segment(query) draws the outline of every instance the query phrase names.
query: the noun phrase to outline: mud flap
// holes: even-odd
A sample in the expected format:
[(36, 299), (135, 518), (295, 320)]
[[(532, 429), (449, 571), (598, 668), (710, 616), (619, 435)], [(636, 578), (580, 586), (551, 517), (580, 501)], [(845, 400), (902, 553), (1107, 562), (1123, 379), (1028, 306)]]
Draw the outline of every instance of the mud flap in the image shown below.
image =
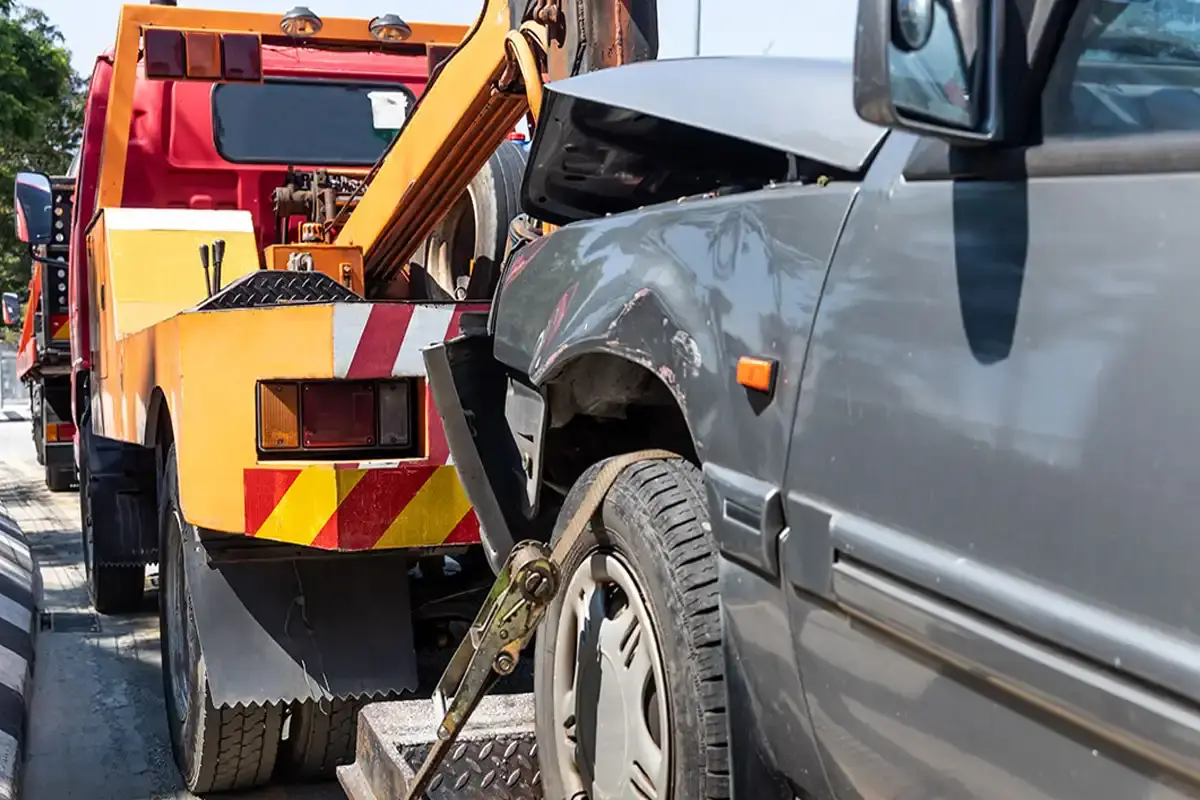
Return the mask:
[(402, 554), (266, 560), (209, 561), (204, 546), (190, 538), (185, 543), (184, 563), (198, 634), (214, 704), (219, 706), (377, 696), (415, 690), (417, 679), (408, 580), (409, 560)]
[(151, 449), (95, 435), (88, 432), (81, 438), (87, 460), (86, 478), (89, 482), (93, 528), (94, 559), (97, 563), (112, 565), (131, 565), (155, 563), (158, 558), (158, 530), (156, 489), (153, 484), (156, 473), (155, 454)]

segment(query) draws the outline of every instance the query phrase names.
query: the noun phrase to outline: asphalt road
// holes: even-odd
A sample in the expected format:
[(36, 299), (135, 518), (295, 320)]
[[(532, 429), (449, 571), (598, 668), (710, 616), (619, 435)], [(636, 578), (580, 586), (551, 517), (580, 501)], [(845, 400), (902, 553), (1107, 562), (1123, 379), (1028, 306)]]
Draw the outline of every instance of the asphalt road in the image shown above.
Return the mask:
[[(23, 782), (25, 800), (178, 800), (196, 797), (183, 789), (171, 756), (162, 697), (160, 653), (155, 594), (149, 592), (144, 612), (127, 617), (97, 617), (88, 602), (80, 545), (78, 502), (76, 493), (52, 494), (45, 489), (42, 469), (36, 462), (28, 421), (7, 421), (0, 416), (0, 498), (24, 530), (39, 561), (44, 587), (42, 629), (37, 640), (32, 709)], [(345, 800), (336, 783), (317, 786), (283, 787), (236, 795), (221, 795), (232, 800)]]

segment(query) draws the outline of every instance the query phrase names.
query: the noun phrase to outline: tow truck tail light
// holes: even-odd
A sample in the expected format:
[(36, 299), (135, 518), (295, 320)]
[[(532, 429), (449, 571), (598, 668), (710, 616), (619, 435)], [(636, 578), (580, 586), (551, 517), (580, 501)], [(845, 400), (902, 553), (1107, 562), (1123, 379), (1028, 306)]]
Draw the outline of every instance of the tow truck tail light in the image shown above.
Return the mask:
[(309, 383), (304, 385), (302, 391), (301, 410), (304, 446), (319, 448), (356, 448), (369, 447), (375, 444), (375, 398), (374, 387), (368, 383), (335, 382), (331, 383)]
[(74, 438), (76, 430), (74, 425), (70, 423), (47, 423), (45, 426), (44, 436), (46, 443), (61, 443), (72, 442)]
[(224, 34), (221, 38), (222, 42), (224, 73), (224, 79), (229, 82), (259, 82), (263, 80), (262, 63), (262, 44), (260, 36), (253, 34)]
[(293, 449), (299, 447), (299, 385), (295, 383), (261, 383), (259, 389), (259, 410), (260, 424), (259, 445), (264, 449)]
[(413, 431), (415, 381), (407, 378), (376, 381), (321, 380), (313, 381), (263, 381), (258, 386), (258, 444), (261, 451), (282, 456), (284, 451), (353, 451), (360, 454), (377, 450), (388, 450), (394, 456), (396, 450), (408, 450), (415, 443)]
[(184, 38), (182, 31), (152, 28), (145, 31), (143, 38), (145, 57), (145, 74), (148, 79), (159, 80), (178, 80), (186, 78), (186, 62)]
[(407, 381), (390, 381), (379, 384), (379, 411), (380, 443), (385, 446), (407, 447), (411, 442), (411, 383)]
[(222, 52), (220, 37), (214, 33), (191, 32), (185, 35), (186, 71), (188, 79), (217, 80), (223, 78), (222, 65)]
[(206, 31), (183, 31), (160, 28), (147, 28), (143, 35), (146, 78), (153, 80), (194, 80), (236, 82), (260, 82), (262, 78), (262, 39), (258, 34), (219, 33)]

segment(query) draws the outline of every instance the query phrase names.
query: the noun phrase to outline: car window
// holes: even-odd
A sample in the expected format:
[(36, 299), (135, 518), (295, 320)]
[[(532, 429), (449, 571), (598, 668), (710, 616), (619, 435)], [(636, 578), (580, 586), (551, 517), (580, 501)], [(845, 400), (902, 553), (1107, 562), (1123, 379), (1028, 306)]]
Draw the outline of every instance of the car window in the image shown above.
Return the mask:
[(1046, 137), (1100, 137), (1150, 133), (1200, 131), (1200, 0), (1083, 0), (1077, 6), (1043, 94), (1043, 132)]

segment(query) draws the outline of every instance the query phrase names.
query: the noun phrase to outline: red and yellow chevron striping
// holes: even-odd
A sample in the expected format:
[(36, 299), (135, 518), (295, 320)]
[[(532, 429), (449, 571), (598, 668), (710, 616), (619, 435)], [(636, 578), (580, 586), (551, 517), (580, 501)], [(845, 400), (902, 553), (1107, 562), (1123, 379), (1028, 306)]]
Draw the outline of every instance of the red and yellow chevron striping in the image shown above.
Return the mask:
[(52, 315), (50, 321), (50, 325), (52, 340), (61, 341), (69, 339), (70, 330), (69, 325), (69, 315)]
[(354, 551), (476, 543), (480, 540), (478, 521), (466, 498), (453, 466), (425, 464), (363, 469), (353, 465), (324, 464), (285, 469), (246, 469), (245, 474), (246, 534), (267, 539), (330, 550)]

